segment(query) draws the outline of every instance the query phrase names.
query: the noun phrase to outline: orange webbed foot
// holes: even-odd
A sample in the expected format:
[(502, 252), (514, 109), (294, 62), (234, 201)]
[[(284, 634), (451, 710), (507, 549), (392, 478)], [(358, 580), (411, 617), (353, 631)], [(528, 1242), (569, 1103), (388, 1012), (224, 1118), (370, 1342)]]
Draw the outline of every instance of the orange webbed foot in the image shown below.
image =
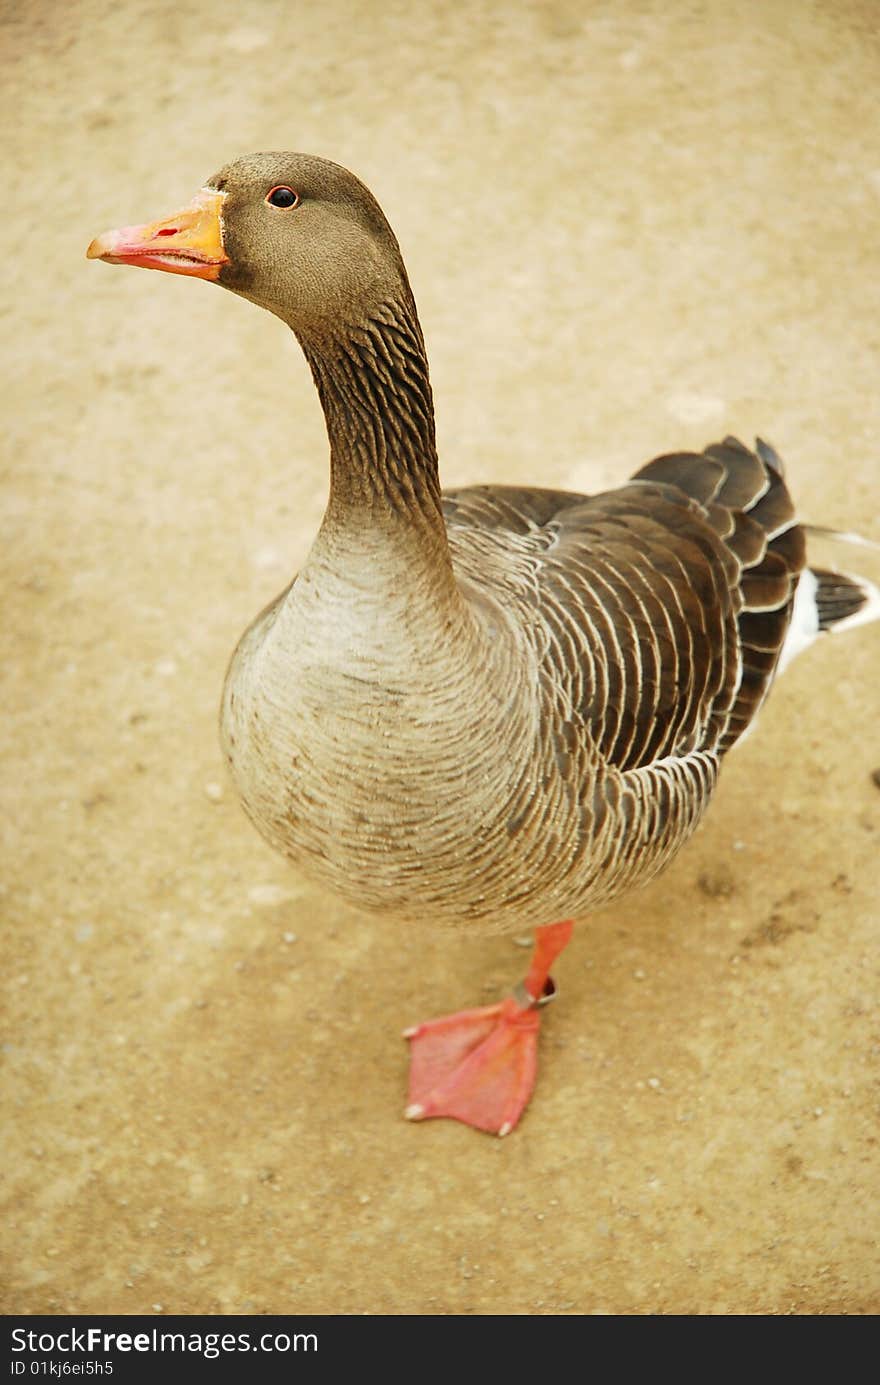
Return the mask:
[(554, 994), (555, 988), (549, 978), (549, 966), (570, 939), (573, 924), (569, 921), (537, 930), (536, 946), (526, 982), (499, 1004), (450, 1014), (404, 1031), (411, 1044), (409, 1100), (405, 1115), (414, 1120), (442, 1117), (454, 1118), (475, 1128), (504, 1136), (516, 1126), (531, 1096), (537, 1072), (537, 1044), (540, 1025), (539, 1006)]

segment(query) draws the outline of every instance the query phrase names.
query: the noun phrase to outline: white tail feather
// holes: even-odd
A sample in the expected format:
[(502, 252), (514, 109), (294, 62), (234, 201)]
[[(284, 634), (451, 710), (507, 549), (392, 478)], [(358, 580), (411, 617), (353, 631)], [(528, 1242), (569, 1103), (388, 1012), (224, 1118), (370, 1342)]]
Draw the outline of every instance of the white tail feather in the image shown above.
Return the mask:
[[(853, 532), (837, 530), (829, 527), (802, 523), (801, 528), (809, 535), (815, 535), (825, 540), (838, 541), (853, 545), (869, 548), (880, 552), (880, 544), (861, 535)], [(859, 581), (863, 579), (852, 579)]]
[(782, 673), (794, 658), (811, 645), (819, 634), (819, 615), (816, 597), (818, 582), (813, 572), (808, 568), (801, 573), (796, 591), (791, 620), (780, 654), (776, 670), (776, 676)]

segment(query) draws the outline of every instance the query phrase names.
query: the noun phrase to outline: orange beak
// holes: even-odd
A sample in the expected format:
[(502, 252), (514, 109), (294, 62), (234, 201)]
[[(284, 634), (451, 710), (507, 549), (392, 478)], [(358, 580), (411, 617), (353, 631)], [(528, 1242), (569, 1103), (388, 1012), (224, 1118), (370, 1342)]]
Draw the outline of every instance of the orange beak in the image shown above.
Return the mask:
[(229, 262), (223, 246), (221, 212), (224, 194), (206, 189), (200, 192), (186, 208), (171, 218), (139, 226), (126, 227), (106, 232), (92, 241), (87, 252), (88, 259), (98, 258), (110, 263), (127, 264), (216, 281), (222, 266)]

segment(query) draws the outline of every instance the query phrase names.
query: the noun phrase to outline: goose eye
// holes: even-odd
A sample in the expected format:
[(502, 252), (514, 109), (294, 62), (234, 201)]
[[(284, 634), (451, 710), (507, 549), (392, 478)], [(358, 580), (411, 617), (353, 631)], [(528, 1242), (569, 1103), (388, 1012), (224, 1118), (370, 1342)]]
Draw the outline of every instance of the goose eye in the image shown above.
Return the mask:
[(285, 185), (280, 185), (273, 188), (268, 194), (266, 198), (267, 203), (277, 208), (286, 209), (294, 207), (299, 203), (299, 196), (295, 190)]

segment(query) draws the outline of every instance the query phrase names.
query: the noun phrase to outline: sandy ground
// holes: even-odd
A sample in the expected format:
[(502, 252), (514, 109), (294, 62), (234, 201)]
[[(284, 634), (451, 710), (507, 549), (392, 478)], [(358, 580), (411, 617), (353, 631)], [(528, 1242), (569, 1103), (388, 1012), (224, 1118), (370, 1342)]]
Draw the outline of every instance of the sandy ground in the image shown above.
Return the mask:
[(321, 515), (327, 480), (322, 418), (297, 346), (278, 322), (206, 284), (85, 263), (85, 245), (99, 229), (174, 212), (228, 157), (257, 148), (305, 148), (351, 165), (375, 190), (400, 234), (431, 350), (445, 482), (524, 481), (593, 490), (618, 482), (651, 454), (733, 432), (768, 435), (785, 455), (804, 515), (880, 537), (880, 105), (880, 20), (871, 0), (693, 0), (244, 3), (31, 2), (5, 5), (6, 293), (4, 832), (5, 1311), (32, 1313), (865, 1313), (880, 1310), (877, 969), (880, 634), (876, 627), (813, 648), (776, 689), (756, 734), (728, 764), (716, 804), (699, 836), (655, 886), (585, 922), (557, 973), (563, 998), (546, 1020), (539, 1091), (519, 1131), (501, 1142), (448, 1122), (406, 1124), (404, 1023), (499, 995), (520, 973), (526, 954), (508, 938), (451, 940), (366, 919), (313, 889), (256, 837), (225, 782), (214, 727), (223, 667), (241, 629), (300, 563)]

